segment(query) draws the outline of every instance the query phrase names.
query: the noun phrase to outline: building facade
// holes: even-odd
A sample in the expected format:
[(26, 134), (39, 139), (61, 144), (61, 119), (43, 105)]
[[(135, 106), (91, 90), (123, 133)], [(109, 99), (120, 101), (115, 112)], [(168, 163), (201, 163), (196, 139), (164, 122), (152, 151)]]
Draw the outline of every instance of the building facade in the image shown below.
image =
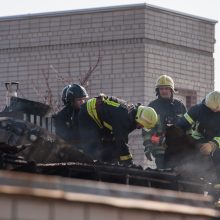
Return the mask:
[[(97, 63), (97, 66), (89, 78), (88, 91), (91, 97), (101, 92), (119, 97), (134, 103), (140, 102), (146, 105), (155, 97), (155, 79), (162, 74), (167, 74), (174, 78), (178, 92), (177, 96), (183, 100), (188, 107), (199, 101), (210, 91), (214, 89), (214, 61), (213, 56), (215, 40), (215, 27), (216, 21), (185, 14), (145, 4), (71, 11), (37, 14), (20, 16), (4, 17), (0, 18), (0, 68), (1, 84), (0, 91), (1, 95), (0, 100), (2, 109), (5, 103), (5, 90), (4, 83), (10, 81), (20, 81), (19, 96), (43, 102), (47, 101), (50, 96), (50, 103), (56, 106), (56, 100), (60, 97), (60, 92), (65, 85), (71, 83), (79, 83)], [(143, 147), (139, 132), (134, 132), (129, 139), (136, 163), (143, 163)]]

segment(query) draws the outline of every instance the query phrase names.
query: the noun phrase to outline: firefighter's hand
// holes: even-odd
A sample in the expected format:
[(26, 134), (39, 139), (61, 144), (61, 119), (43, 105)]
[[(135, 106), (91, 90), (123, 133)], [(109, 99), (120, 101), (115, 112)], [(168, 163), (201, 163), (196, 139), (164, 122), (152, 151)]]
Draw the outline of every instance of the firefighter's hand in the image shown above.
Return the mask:
[(216, 144), (214, 142), (210, 141), (208, 143), (204, 143), (200, 145), (200, 152), (204, 155), (208, 155), (214, 152), (216, 148)]
[(165, 142), (165, 137), (166, 136), (162, 135), (153, 134), (151, 137), (151, 142), (154, 144), (159, 145), (163, 145)]
[(146, 146), (144, 150), (145, 155), (148, 160), (151, 161), (153, 160), (151, 156), (151, 154), (150, 150), (148, 146)]

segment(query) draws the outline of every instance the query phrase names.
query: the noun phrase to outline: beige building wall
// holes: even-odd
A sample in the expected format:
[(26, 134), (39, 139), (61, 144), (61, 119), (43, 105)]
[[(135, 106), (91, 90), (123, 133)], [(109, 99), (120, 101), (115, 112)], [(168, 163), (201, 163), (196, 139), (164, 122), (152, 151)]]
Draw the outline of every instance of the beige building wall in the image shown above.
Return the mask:
[[(96, 204), (95, 202), (77, 201), (73, 201), (57, 200), (53, 198), (49, 199), (42, 198), (28, 197), (23, 195), (17, 196), (5, 196), (0, 195), (0, 206), (1, 210), (0, 215), (0, 220), (74, 220), (131, 220), (135, 219), (140, 220), (150, 220), (155, 219), (166, 220), (170, 219), (175, 220), (209, 220), (214, 219), (217, 214), (214, 210), (203, 210), (202, 213), (199, 213), (203, 208), (193, 208), (193, 214), (190, 212), (188, 213), (186, 209), (192, 209), (190, 206), (184, 206), (172, 204), (164, 204), (160, 202), (155, 202), (149, 201), (140, 203), (140, 201), (136, 200), (122, 199), (124, 200), (117, 199), (113, 200), (112, 198), (106, 197), (106, 200), (114, 201), (117, 205), (106, 205), (104, 201), (103, 204)], [(164, 205), (167, 209), (168, 205), (177, 208), (172, 212), (164, 211)], [(158, 206), (157, 211), (155, 207), (153, 210), (147, 206), (151, 203), (156, 203), (155, 206)], [(124, 208), (121, 203), (128, 204), (128, 207)], [(132, 203), (137, 204), (135, 207), (132, 207)], [(179, 213), (178, 208), (182, 208)], [(88, 195), (84, 195), (85, 199)], [(140, 204), (140, 208), (136, 207)]]
[[(162, 74), (167, 74), (174, 78), (176, 86), (179, 90), (179, 95), (188, 96), (190, 91), (192, 94), (196, 93), (197, 101), (201, 101), (206, 93), (214, 89), (214, 61), (213, 56), (215, 40), (215, 21), (204, 19), (183, 14), (152, 7), (148, 6), (145, 11), (145, 70), (146, 84), (145, 89), (147, 89), (146, 93), (152, 94), (150, 93), (154, 90), (155, 76), (158, 76)], [(146, 102), (148, 101), (150, 97), (146, 97)], [(152, 80), (147, 79), (152, 76)]]
[[(126, 6), (61, 12), (0, 18), (0, 74), (1, 78), (0, 101), (2, 108), (5, 102), (4, 93), (5, 95), (4, 81), (20, 81), (20, 96), (42, 102), (48, 91), (45, 81), (45, 77), (47, 78), (54, 97), (54, 103), (65, 84), (79, 81), (97, 61), (100, 56), (100, 62), (89, 80), (88, 91), (91, 97), (101, 92), (119, 97), (134, 103), (140, 102), (146, 105), (155, 97), (154, 88), (156, 78), (162, 74), (167, 74), (173, 77), (179, 90), (178, 96), (185, 100), (188, 106), (194, 104), (202, 99), (206, 93), (214, 89), (214, 64), (213, 55), (215, 39), (214, 35), (215, 21), (159, 8), (143, 4)], [(143, 163), (143, 147), (139, 132), (134, 132), (130, 139), (133, 154), (137, 163)]]
[(179, 192), (157, 189), (118, 184), (113, 184), (101, 182), (80, 180), (65, 178), (13, 172), (8, 172), (0, 171), (0, 220), (105, 220), (150, 220), (154, 219), (167, 220), (210, 220), (219, 218), (219, 212), (213, 209), (213, 201), (211, 197), (197, 194)]

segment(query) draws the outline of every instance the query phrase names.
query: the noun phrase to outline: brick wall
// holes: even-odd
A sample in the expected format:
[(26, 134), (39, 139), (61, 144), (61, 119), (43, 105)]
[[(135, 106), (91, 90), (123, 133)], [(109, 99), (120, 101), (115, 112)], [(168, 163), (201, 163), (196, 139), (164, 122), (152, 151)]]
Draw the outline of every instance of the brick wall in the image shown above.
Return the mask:
[(182, 14), (174, 13), (160, 9), (151, 7), (150, 6), (145, 8), (145, 62), (146, 66), (145, 70), (146, 82), (146, 88), (150, 87), (146, 93), (152, 94), (154, 83), (155, 81), (147, 80), (149, 77), (154, 76), (154, 80), (161, 74), (167, 74), (174, 78), (177, 88), (188, 90), (193, 90), (197, 92), (197, 98), (199, 102), (207, 92), (214, 89), (214, 62), (213, 57), (215, 38), (214, 33), (215, 35), (214, 23), (194, 17), (188, 17)]
[[(167, 74), (173, 77), (177, 87), (183, 90), (189, 90), (196, 94), (199, 102), (205, 94), (214, 88), (214, 62), (213, 58), (214, 44), (214, 28), (215, 22), (207, 19), (203, 19), (153, 7), (143, 4), (138, 5), (107, 8), (92, 10), (84, 10), (42, 14), (27, 16), (4, 17), (0, 19), (0, 72), (1, 76), (0, 101), (2, 108), (5, 102), (4, 93), (5, 95), (4, 82), (13, 80), (20, 82), (20, 95), (27, 98), (42, 101), (46, 92), (45, 75), (49, 74), (48, 80), (54, 95), (54, 99), (58, 98), (65, 82), (58, 80), (54, 67), (66, 81), (77, 82), (96, 62), (100, 55), (101, 59), (98, 66), (92, 75), (88, 89), (90, 96), (94, 96), (101, 92), (117, 96), (134, 103), (141, 102), (147, 105), (151, 99), (155, 98), (154, 87), (156, 78), (162, 74)], [(136, 162), (143, 163), (143, 150), (142, 141), (139, 137), (139, 132), (134, 132), (130, 139)]]

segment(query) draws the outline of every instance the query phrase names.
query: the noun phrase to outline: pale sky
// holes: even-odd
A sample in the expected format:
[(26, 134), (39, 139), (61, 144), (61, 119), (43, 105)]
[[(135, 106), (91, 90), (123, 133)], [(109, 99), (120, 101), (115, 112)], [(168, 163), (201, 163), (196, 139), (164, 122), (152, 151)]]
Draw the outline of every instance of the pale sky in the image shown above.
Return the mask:
[[(0, 17), (5, 16), (27, 14), (56, 11), (70, 10), (79, 9), (99, 7), (108, 6), (130, 4), (145, 3), (178, 11), (199, 16), (220, 21), (220, 14), (219, 10), (220, 6), (220, 0), (0, 0)], [(214, 58), (215, 56), (215, 89), (220, 91), (220, 24), (217, 22), (216, 29), (216, 34), (215, 36), (216, 40)]]

